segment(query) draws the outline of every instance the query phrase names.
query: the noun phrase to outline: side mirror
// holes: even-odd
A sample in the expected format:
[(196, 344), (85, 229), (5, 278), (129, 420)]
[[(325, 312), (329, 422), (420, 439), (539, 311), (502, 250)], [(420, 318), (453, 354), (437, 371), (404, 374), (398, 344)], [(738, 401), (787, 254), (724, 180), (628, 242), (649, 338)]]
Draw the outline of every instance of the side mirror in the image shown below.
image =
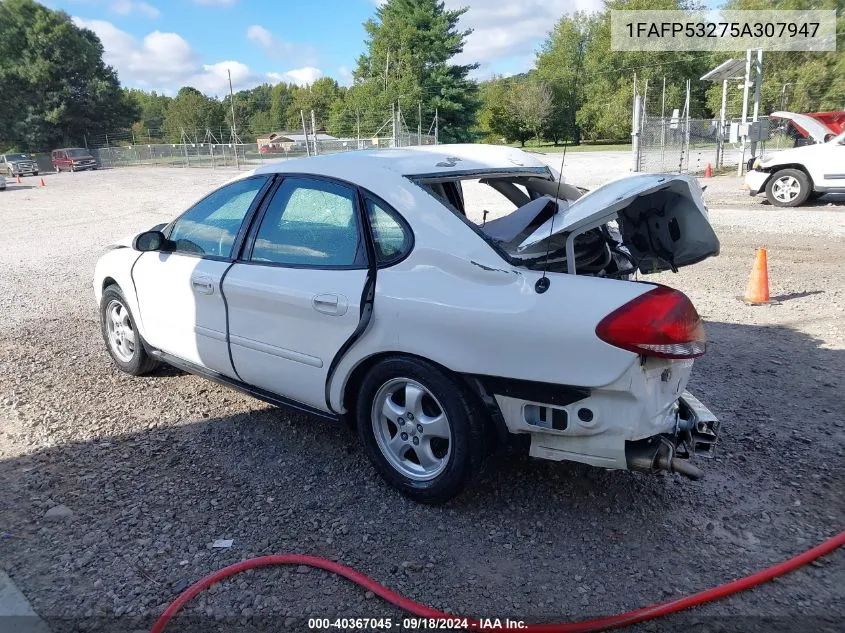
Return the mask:
[(144, 252), (157, 251), (164, 249), (168, 241), (162, 232), (158, 230), (150, 230), (142, 233), (136, 236), (133, 241), (133, 248), (138, 251)]

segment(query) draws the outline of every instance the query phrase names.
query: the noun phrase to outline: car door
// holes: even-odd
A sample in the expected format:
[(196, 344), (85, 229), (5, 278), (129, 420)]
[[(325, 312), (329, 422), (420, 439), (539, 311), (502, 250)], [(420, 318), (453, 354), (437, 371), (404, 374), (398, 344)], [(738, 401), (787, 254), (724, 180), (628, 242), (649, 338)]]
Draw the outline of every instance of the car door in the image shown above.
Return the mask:
[(361, 297), (367, 275), (367, 257), (356, 191), (352, 186), (313, 177), (285, 177), (271, 197), (251, 230), (241, 259), (234, 264), (222, 283), (228, 306), (230, 347), (235, 370), (243, 381), (298, 402), (327, 411), (325, 383), (332, 360), (357, 327), (360, 317)]
[(164, 230), (171, 244), (169, 250), (144, 253), (136, 262), (132, 272), (138, 299), (140, 316), (146, 341), (153, 347), (200, 366), (236, 378), (230, 359), (226, 331), (226, 305), (221, 289), (221, 281), (231, 265), (233, 255), (245, 232), (245, 219), (260, 199), (269, 183), (270, 176), (262, 175), (248, 178), (223, 186), (196, 204)]
[(815, 179), (815, 186), (827, 189), (845, 189), (845, 135), (841, 135), (822, 145), (815, 148), (816, 152), (813, 158), (815, 164), (811, 172), (815, 171), (822, 177)]

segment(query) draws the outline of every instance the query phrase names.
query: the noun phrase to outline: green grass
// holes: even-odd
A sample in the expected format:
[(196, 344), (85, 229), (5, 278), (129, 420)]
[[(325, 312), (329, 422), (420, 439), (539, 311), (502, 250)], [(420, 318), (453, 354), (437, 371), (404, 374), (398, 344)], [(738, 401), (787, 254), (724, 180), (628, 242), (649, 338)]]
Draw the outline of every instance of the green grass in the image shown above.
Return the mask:
[[(567, 148), (567, 153), (574, 152), (607, 151), (630, 151), (631, 147), (630, 143), (599, 142), (595, 143), (589, 142), (582, 142), (582, 144), (577, 146), (570, 144)], [(524, 149), (519, 142), (510, 143), (509, 146), (523, 149), (527, 151), (532, 151), (546, 153), (562, 153), (564, 146), (562, 142), (558, 145), (554, 145), (552, 142), (544, 142), (538, 143), (533, 139), (526, 142)]]

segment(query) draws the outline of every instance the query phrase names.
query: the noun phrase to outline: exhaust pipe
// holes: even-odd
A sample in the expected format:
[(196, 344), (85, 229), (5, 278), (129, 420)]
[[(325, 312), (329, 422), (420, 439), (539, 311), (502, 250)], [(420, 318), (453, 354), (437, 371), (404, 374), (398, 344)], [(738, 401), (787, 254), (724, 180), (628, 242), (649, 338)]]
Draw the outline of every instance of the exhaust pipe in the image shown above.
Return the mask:
[(674, 447), (667, 441), (662, 441), (656, 444), (648, 440), (643, 442), (629, 442), (626, 447), (626, 460), (629, 470), (633, 470), (653, 474), (661, 472), (676, 472), (692, 480), (697, 480), (703, 477), (703, 471), (685, 459), (678, 458), (674, 454)]

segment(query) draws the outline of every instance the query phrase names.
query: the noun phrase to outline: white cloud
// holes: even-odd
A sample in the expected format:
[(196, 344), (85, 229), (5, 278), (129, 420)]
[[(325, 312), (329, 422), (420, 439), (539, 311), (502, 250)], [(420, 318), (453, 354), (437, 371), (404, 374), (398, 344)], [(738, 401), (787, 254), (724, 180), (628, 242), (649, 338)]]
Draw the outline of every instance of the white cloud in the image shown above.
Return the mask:
[[(477, 0), (462, 17), (460, 27), (473, 29), (473, 33), (468, 37), (464, 52), (458, 57), (459, 64), (476, 62), (486, 65), (499, 59), (513, 57), (525, 57), (528, 68), (539, 43), (563, 15), (577, 11), (598, 11), (604, 6), (602, 0), (522, 0), (518, 3), (507, 0), (484, 0), (483, 4)], [(467, 5), (465, 0), (445, 0), (447, 9), (457, 9)]]
[(158, 8), (146, 2), (134, 2), (131, 0), (117, 0), (111, 4), (111, 11), (120, 15), (129, 15), (136, 11), (150, 18), (156, 18), (160, 16), (160, 12)]
[(353, 73), (348, 67), (344, 66), (340, 66), (337, 70), (338, 82), (340, 85), (347, 86), (351, 86), (353, 82)]
[(247, 28), (246, 35), (247, 39), (260, 46), (268, 57), (276, 59), (284, 59), (290, 62), (310, 66), (315, 66), (318, 56), (314, 47), (306, 44), (297, 44), (280, 39), (264, 27), (259, 25), (252, 25)]
[(307, 66), (302, 68), (294, 69), (280, 73), (275, 72), (267, 73), (267, 77), (273, 81), (278, 82), (282, 81), (296, 84), (302, 86), (311, 84), (323, 75), (322, 71), (318, 68), (311, 66)]
[[(482, 65), (475, 76), (490, 75), (490, 65), (502, 59), (515, 58), (525, 71), (533, 64), (534, 54), (539, 44), (563, 15), (581, 11), (592, 12), (602, 10), (604, 6), (603, 0), (521, 0), (517, 2), (510, 0), (445, 0), (445, 7), (451, 11), (469, 6), (469, 10), (462, 16), (459, 25), (461, 29), (472, 28), (473, 32), (468, 38), (463, 52), (454, 60), (461, 64), (478, 63)], [(378, 7), (386, 0), (370, 0)]]
[(167, 94), (174, 94), (180, 87), (190, 85), (209, 95), (222, 96), (229, 91), (227, 71), (231, 71), (233, 88), (237, 90), (250, 88), (265, 82), (281, 80), (303, 84), (312, 82), (322, 74), (319, 69), (311, 67), (295, 69), (286, 73), (263, 74), (252, 71), (245, 63), (229, 60), (208, 64), (201, 63), (199, 56), (186, 40), (176, 33), (153, 31), (140, 40), (107, 21), (91, 20), (73, 17), (74, 24), (93, 30), (103, 43), (105, 63), (115, 67), (123, 84), (162, 91)]
[(275, 38), (273, 36), (267, 29), (259, 25), (250, 25), (247, 30), (247, 38), (259, 44), (262, 48), (269, 49), (273, 47)]

